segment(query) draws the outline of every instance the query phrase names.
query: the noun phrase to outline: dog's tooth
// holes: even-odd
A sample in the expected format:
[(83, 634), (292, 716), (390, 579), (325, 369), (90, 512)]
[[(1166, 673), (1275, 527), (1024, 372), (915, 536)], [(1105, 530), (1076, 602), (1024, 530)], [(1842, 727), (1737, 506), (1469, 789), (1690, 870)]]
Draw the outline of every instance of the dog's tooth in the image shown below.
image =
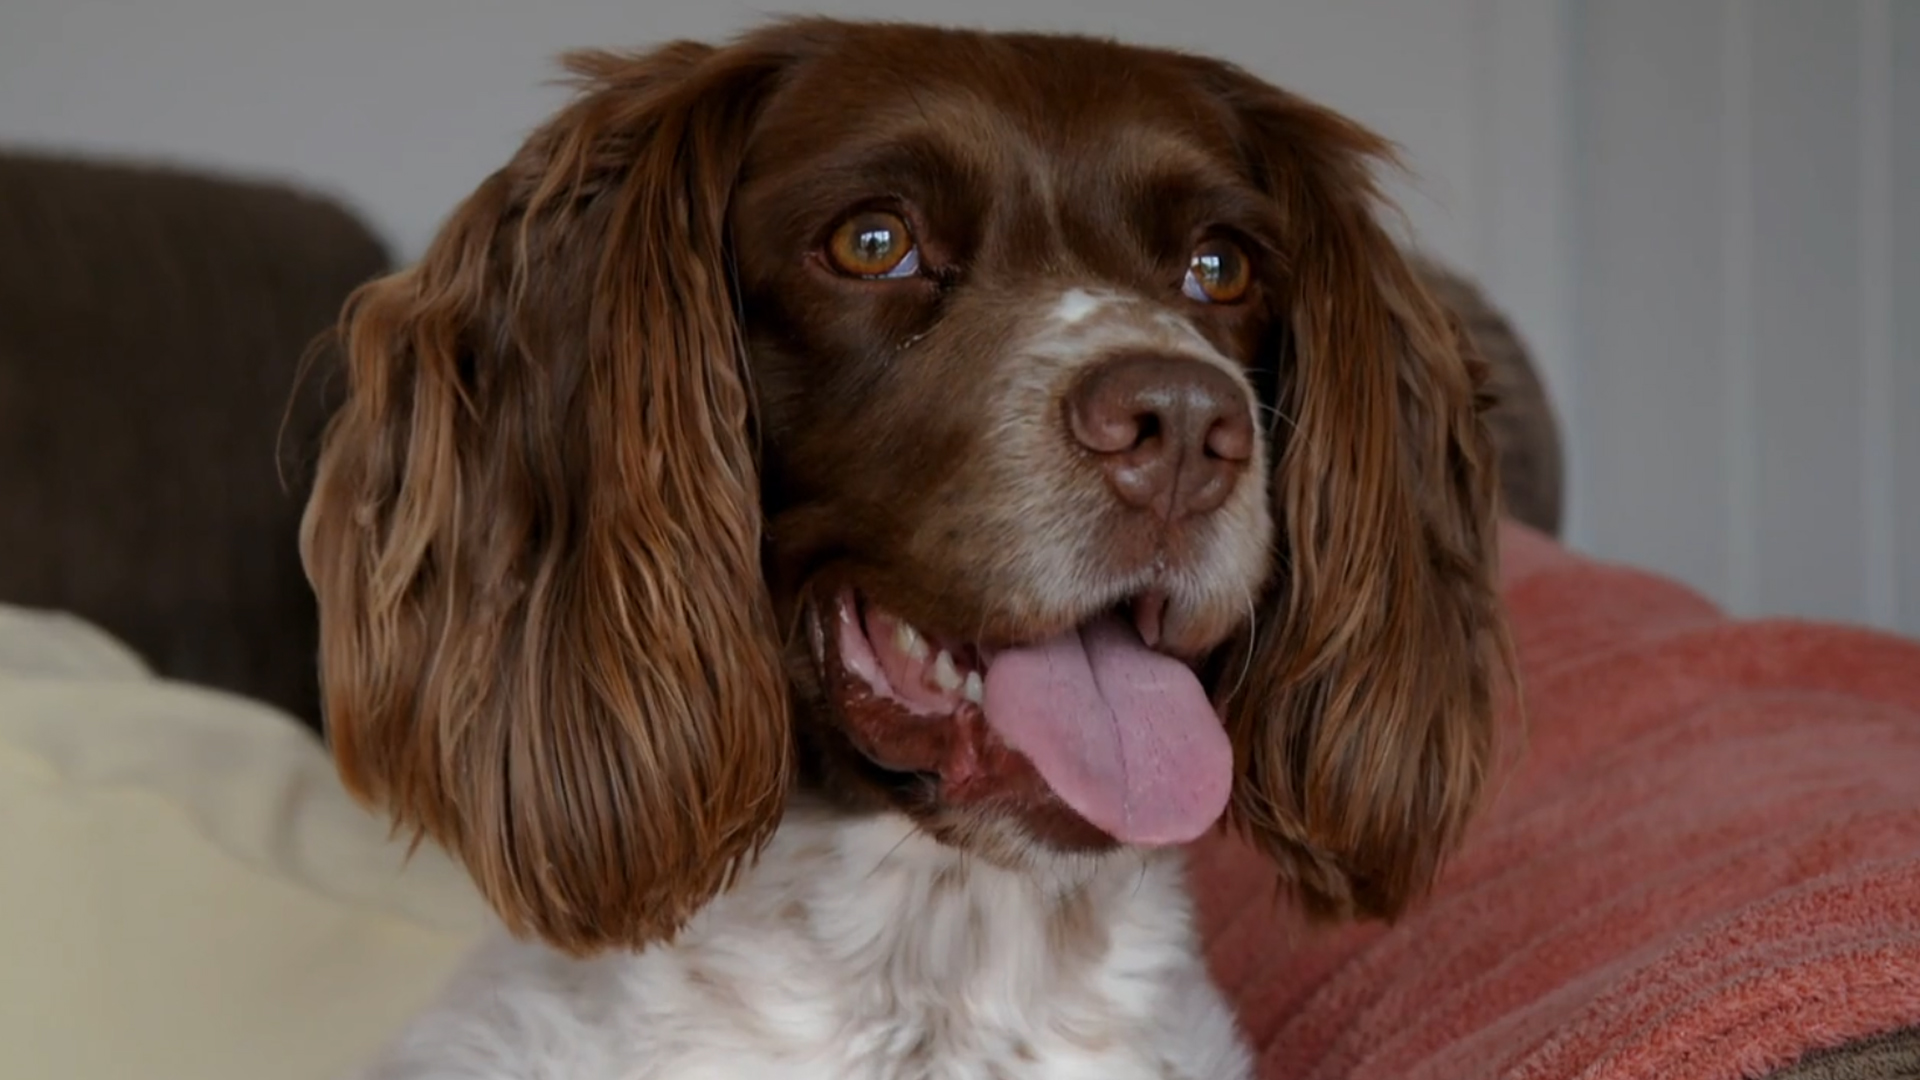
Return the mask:
[(966, 676), (963, 683), (963, 696), (969, 701), (977, 705), (984, 705), (984, 685), (981, 675), (976, 671), (969, 671)]
[(960, 689), (963, 684), (962, 678), (949, 652), (943, 649), (938, 655), (932, 666), (932, 675), (935, 685), (943, 692), (950, 694)]
[(929, 647), (924, 637), (910, 624), (902, 622), (896, 624), (894, 635), (894, 644), (903, 654), (915, 660), (924, 662), (929, 654)]

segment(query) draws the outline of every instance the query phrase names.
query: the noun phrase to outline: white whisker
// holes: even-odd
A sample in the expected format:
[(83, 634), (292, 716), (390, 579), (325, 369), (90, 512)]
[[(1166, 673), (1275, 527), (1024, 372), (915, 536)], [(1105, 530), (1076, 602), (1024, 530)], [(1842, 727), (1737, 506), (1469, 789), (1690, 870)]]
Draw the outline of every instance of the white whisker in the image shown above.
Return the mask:
[(1258, 644), (1259, 623), (1257, 616), (1257, 600), (1251, 587), (1242, 586), (1247, 612), (1247, 637), (1242, 666), (1233, 688), (1227, 696), (1229, 698), (1237, 697), (1245, 688), (1251, 675), (1253, 658)]

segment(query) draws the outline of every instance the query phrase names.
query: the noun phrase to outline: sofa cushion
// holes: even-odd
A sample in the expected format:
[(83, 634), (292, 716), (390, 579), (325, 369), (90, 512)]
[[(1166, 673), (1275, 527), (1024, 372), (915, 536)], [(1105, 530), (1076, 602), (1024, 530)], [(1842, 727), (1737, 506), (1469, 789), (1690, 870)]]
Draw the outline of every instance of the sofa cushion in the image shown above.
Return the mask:
[(9, 1077), (300, 1080), (334, 1077), (369, 1055), (407, 1015), (426, 1004), (487, 919), (462, 871), (429, 847), (413, 856), (345, 795), (315, 737), (281, 713), (236, 696), (153, 678), (127, 648), (73, 617), (0, 607), (0, 896), (0, 1073)]

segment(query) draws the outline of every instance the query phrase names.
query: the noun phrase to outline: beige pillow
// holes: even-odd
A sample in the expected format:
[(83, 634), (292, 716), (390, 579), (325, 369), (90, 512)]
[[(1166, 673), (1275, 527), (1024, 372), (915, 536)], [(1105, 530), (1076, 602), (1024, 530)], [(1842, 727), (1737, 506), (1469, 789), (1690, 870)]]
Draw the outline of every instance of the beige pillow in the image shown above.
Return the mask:
[(77, 619), (0, 606), (0, 1076), (69, 1080), (274, 1078), (281, 1080), (334, 1077), (368, 1056), (435, 993), (487, 920), (477, 895), (460, 870), (430, 846), (413, 855), (342, 791), (318, 742), (272, 709), (225, 694), (156, 680), (126, 648)]

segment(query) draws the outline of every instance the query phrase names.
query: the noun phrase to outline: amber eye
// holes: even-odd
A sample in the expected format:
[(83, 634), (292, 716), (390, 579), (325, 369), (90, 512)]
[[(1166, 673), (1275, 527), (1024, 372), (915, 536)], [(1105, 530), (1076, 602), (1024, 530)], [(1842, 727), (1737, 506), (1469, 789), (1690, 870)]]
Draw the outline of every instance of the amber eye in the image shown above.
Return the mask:
[(1239, 246), (1226, 239), (1214, 238), (1202, 242), (1193, 252), (1182, 288), (1186, 295), (1202, 303), (1225, 304), (1237, 302), (1245, 296), (1251, 284), (1251, 271), (1249, 261)]
[(898, 278), (911, 276), (919, 270), (918, 251), (907, 223), (898, 215), (883, 211), (868, 211), (853, 215), (835, 229), (827, 244), (827, 255), (836, 269), (848, 275), (866, 278)]

